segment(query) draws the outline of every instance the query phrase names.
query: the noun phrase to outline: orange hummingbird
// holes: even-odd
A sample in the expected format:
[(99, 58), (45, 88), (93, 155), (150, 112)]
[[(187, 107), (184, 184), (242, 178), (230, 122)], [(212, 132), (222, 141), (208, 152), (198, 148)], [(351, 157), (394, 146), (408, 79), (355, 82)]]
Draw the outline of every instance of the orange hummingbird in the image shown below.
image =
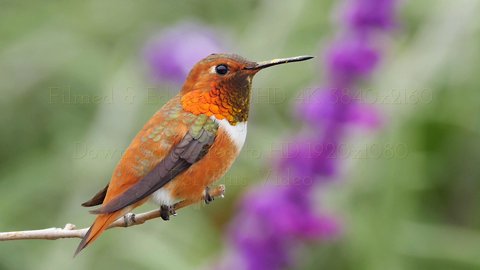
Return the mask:
[(209, 185), (224, 175), (237, 157), (245, 142), (253, 76), (260, 70), (274, 65), (307, 60), (314, 57), (306, 56), (278, 59), (256, 63), (233, 54), (211, 54), (196, 64), (190, 72), (179, 94), (166, 103), (145, 125), (135, 137), (124, 153), (113, 173), (109, 184), (82, 206), (89, 206), (101, 205), (97, 210), (90, 211), (98, 216), (76, 249), (75, 255), (98, 238), (114, 221), (150, 199), (160, 205), (161, 217), (166, 221), (174, 212), (173, 203), (183, 200), (194, 203), (204, 198), (207, 203), (213, 199), (208, 193)]

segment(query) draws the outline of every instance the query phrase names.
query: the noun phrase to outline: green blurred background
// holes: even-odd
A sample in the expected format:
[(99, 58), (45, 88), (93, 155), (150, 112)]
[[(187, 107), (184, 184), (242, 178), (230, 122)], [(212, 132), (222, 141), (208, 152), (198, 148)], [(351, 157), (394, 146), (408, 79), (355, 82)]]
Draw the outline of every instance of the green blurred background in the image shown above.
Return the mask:
[[(155, 33), (183, 21), (199, 21), (225, 33), (233, 51), (253, 60), (304, 54), (319, 54), (338, 29), (332, 19), (338, 2), (309, 0), (289, 1), (106, 1), (15, 1), (1, 0), (0, 8), (0, 231), (62, 227), (69, 222), (81, 227), (89, 226), (94, 217), (79, 205), (105, 185), (123, 150), (143, 124), (173, 93), (162, 89), (173, 87), (160, 85), (150, 80), (141, 52), (146, 41)], [(480, 67), (480, 2), (475, 0), (425, 0), (402, 2), (398, 29), (384, 41), (385, 58), (375, 77), (364, 85), (363, 98), (382, 111), (384, 126), (377, 131), (351, 130), (338, 181), (318, 191), (319, 209), (339, 216), (344, 222), (344, 234), (339, 240), (313, 244), (302, 249), (300, 269), (358, 269), (373, 270), (418, 269), (480, 269), (480, 121), (480, 82), (478, 74)], [(294, 104), (305, 88), (322, 82), (321, 59), (316, 62), (302, 63), (302, 72), (293, 64), (265, 71), (256, 77), (254, 84), (259, 90), (274, 89), (275, 98), (266, 100), (262, 93), (254, 97), (246, 147), (232, 169), (222, 181), (227, 184), (227, 197), (208, 206), (196, 206), (183, 210), (169, 222), (154, 220), (141, 226), (109, 231), (77, 258), (71, 259), (79, 239), (0, 242), (0, 269), (206, 269), (223, 253), (226, 226), (235, 209), (235, 202), (249, 185), (261, 182), (270, 172), (272, 158), (300, 125), (292, 116)], [(69, 102), (62, 97), (68, 94), (93, 99), (85, 102)], [(147, 205), (138, 211), (153, 209), (153, 205)]]

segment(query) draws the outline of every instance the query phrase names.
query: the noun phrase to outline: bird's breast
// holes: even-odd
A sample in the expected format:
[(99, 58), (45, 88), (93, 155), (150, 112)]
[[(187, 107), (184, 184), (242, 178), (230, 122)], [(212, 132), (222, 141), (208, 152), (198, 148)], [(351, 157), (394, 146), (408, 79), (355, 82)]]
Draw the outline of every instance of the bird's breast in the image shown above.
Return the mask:
[(238, 149), (238, 151), (241, 151), (245, 142), (247, 133), (247, 122), (239, 122), (235, 124), (237, 125), (232, 125), (229, 121), (225, 119), (219, 120), (217, 119), (213, 116), (211, 116), (212, 119), (219, 124), (220, 129), (222, 129), (225, 131), (225, 135), (227, 135), (231, 141)]
[(247, 129), (247, 122), (231, 125), (226, 119), (220, 120), (213, 119), (220, 124), (218, 132), (214, 142), (206, 155), (200, 160), (195, 163), (183, 173), (179, 175), (169, 183), (159, 190), (154, 193), (151, 198), (157, 203), (162, 204), (170, 204), (179, 200), (197, 198), (203, 194), (205, 188), (222, 177), (226, 173), (240, 153), (245, 141)]

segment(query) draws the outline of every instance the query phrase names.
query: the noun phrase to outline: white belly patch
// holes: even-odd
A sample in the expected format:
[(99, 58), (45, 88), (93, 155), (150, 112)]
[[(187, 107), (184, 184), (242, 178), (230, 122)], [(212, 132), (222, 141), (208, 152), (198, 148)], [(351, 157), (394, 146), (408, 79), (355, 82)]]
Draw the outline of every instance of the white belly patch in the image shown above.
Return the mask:
[(245, 142), (246, 137), (247, 133), (247, 122), (242, 122), (235, 124), (237, 125), (232, 125), (225, 119), (219, 120), (217, 119), (213, 116), (210, 117), (219, 124), (226, 132), (230, 138), (234, 143), (237, 147), (239, 152), (242, 149)]
[(164, 188), (160, 188), (160, 189), (154, 192), (151, 196), (151, 200), (155, 203), (159, 205), (172, 205), (176, 202), (175, 201), (170, 194), (170, 191)]

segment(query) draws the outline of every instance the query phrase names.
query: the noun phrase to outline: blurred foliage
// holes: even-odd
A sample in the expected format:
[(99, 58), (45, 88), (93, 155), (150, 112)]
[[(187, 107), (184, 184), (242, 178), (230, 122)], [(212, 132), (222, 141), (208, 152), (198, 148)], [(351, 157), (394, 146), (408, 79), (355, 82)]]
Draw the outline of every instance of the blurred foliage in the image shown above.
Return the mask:
[[(332, 28), (331, 15), (336, 1), (176, 1), (4, 1), (0, 2), (0, 121), (0, 231), (44, 228), (72, 222), (78, 226), (88, 226), (93, 219), (79, 204), (105, 185), (124, 148), (143, 124), (173, 93), (149, 80), (141, 55), (142, 46), (151, 35), (179, 21), (201, 21), (223, 32), (231, 42), (231, 50), (254, 60), (302, 54), (318, 54), (337, 29)], [(480, 35), (479, 22), (480, 2), (468, 0), (452, 1), (404, 1), (396, 35), (387, 41), (385, 59), (380, 73), (365, 85), (364, 98), (382, 111), (385, 122), (383, 129), (375, 132), (352, 130), (339, 181), (318, 193), (321, 208), (342, 216), (346, 234), (339, 240), (306, 247), (300, 255), (304, 269), (423, 269), (480, 269), (480, 176), (479, 103)], [(133, 228), (111, 230), (76, 259), (71, 259), (78, 240), (1, 242), (0, 247), (0, 269), (195, 269), (206, 267), (220, 255), (227, 224), (234, 211), (235, 200), (247, 186), (263, 180), (270, 170), (270, 160), (282, 146), (282, 142), (300, 125), (292, 116), (292, 108), (303, 88), (322, 83), (321, 56), (316, 63), (304, 63), (300, 73), (297, 66), (284, 66), (258, 75), (254, 83), (257, 90), (274, 89), (275, 98), (266, 100), (255, 92), (247, 144), (239, 159), (223, 181), (227, 184), (227, 197), (206, 207), (198, 206), (183, 210), (170, 222), (153, 221)], [(152, 102), (149, 98), (153, 93), (157, 98)], [(150, 204), (139, 210), (152, 209)]]

